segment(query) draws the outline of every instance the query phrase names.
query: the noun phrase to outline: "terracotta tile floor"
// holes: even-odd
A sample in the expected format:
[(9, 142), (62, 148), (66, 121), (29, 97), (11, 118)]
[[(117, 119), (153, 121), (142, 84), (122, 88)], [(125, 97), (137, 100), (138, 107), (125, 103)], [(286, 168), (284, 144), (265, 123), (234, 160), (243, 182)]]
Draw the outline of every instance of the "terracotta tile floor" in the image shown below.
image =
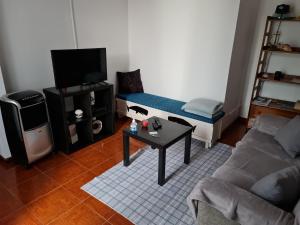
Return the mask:
[[(128, 119), (118, 120), (116, 132), (113, 136), (69, 155), (60, 152), (51, 155), (36, 163), (28, 170), (16, 165), (10, 161), (5, 161), (0, 158), (0, 225), (44, 225), (49, 224), (53, 225), (58, 224), (99, 225), (103, 224), (108, 225), (122, 225), (131, 224), (128, 220), (104, 204), (90, 196), (79, 188), (89, 181), (112, 167), (121, 161), (123, 157), (122, 152), (122, 129), (130, 124)], [(224, 138), (221, 141), (228, 144), (233, 144), (240, 139), (245, 131), (243, 124), (239, 121), (226, 130)], [(130, 152), (133, 153), (144, 145), (139, 142), (132, 139)]]

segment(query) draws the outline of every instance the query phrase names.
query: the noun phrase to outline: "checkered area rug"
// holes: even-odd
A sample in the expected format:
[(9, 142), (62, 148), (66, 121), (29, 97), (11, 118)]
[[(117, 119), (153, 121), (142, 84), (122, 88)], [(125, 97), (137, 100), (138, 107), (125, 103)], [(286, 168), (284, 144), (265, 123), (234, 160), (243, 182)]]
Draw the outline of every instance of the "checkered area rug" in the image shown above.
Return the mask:
[(200, 179), (210, 175), (228, 159), (231, 154), (231, 147), (219, 143), (209, 150), (204, 149), (201, 142), (193, 139), (191, 151), (191, 161), (189, 165), (184, 164), (184, 141), (180, 141), (168, 149), (166, 155), (166, 183), (162, 186), (157, 185), (158, 173), (158, 150), (147, 146), (131, 157), (131, 163), (129, 167), (124, 167), (122, 162), (91, 181), (83, 186), (82, 189), (99, 200), (103, 202), (128, 219), (135, 224), (140, 225), (161, 225), (165, 224), (170, 225), (175, 225), (179, 224), (186, 225), (190, 225), (194, 224), (192, 216), (187, 205), (186, 198)]

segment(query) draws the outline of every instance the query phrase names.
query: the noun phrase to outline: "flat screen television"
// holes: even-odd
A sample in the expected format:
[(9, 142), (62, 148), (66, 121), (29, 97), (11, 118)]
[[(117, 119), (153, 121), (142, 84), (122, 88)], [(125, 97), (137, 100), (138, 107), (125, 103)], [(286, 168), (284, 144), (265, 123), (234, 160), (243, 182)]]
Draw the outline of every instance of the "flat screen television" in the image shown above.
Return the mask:
[(51, 54), (55, 81), (56, 87), (60, 89), (75, 86), (84, 85), (101, 82), (107, 80), (107, 73), (106, 48), (92, 48), (90, 49), (75, 49), (55, 50), (51, 50)]

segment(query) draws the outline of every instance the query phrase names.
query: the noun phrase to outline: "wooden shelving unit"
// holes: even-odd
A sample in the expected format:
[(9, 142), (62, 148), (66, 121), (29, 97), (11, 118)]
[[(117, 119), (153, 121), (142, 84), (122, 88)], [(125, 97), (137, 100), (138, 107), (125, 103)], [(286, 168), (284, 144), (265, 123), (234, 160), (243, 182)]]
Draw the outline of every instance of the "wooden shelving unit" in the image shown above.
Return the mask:
[(289, 22), (300, 22), (300, 19), (296, 18), (292, 17), (294, 18), (281, 19), (274, 17), (269, 16), (268, 19), (270, 21), (278, 22), (282, 21)]
[(300, 54), (300, 48), (298, 47), (291, 47), (292, 51), (285, 51), (274, 47), (266, 46), (264, 48), (263, 46), (263, 51), (265, 51), (277, 53), (293, 54)]
[(300, 55), (300, 47), (296, 46), (292, 46), (292, 51), (286, 51), (279, 49), (271, 44), (273, 33), (274, 24), (278, 23), (291, 22), (300, 22), (300, 19), (291, 18), (289, 19), (280, 19), (272, 17), (268, 17), (266, 22), (263, 40), (258, 63), (257, 67), (256, 76), (253, 88), (251, 102), (249, 111), (248, 126), (251, 127), (256, 116), (263, 114), (272, 114), (279, 115), (287, 117), (293, 117), (298, 114), (300, 114), (299, 110), (294, 109), (295, 102), (285, 101), (278, 99), (270, 98), (270, 103), (266, 105), (258, 104), (257, 99), (265, 96), (261, 96), (262, 89), (265, 82), (282, 83), (290, 84), (295, 85), (300, 85), (300, 75), (291, 75), (285, 74), (283, 78), (279, 80), (275, 80), (275, 73), (268, 73), (268, 60), (272, 55), (274, 53), (283, 55), (288, 54)]
[[(262, 74), (258, 74), (257, 79), (261, 80), (262, 81), (269, 81), (282, 83), (299, 84), (300, 86), (300, 76), (293, 75), (289, 75), (285, 74), (284, 78), (280, 79), (281, 80), (276, 80), (274, 79), (275, 75), (276, 74), (270, 73), (260, 73)], [(265, 75), (267, 75), (267, 77), (262, 77)]]

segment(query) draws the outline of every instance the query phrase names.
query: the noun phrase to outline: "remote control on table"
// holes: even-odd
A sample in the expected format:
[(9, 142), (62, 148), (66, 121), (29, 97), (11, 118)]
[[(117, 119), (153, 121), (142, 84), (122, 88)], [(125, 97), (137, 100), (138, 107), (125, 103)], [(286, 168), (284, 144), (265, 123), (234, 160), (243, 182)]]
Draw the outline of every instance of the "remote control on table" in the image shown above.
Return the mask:
[(159, 120), (160, 119), (156, 119), (154, 120), (156, 124), (157, 124), (160, 129), (162, 126)]
[(154, 119), (154, 122), (152, 123), (154, 131), (155, 130), (157, 130), (161, 128), (162, 126), (159, 120), (158, 119)]
[(152, 125), (154, 130), (158, 130), (160, 127), (156, 124), (158, 123), (153, 122)]

